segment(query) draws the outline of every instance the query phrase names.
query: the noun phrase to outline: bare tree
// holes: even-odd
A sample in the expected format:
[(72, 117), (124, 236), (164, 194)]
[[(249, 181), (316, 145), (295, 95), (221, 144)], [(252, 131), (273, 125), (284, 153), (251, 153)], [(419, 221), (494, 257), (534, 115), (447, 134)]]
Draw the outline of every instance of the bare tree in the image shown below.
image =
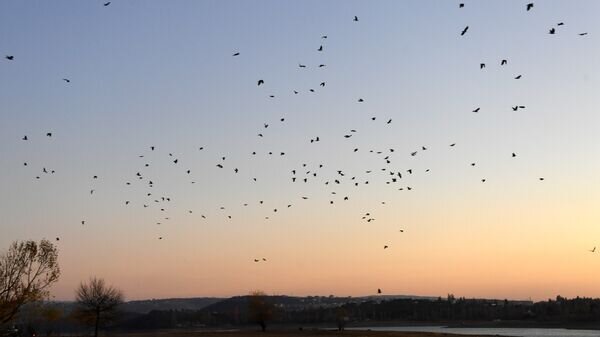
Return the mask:
[(34, 241), (14, 242), (5, 254), (0, 255), (0, 325), (10, 322), (25, 304), (41, 300), (49, 295), (48, 288), (58, 280), (60, 273), (58, 262), (58, 250), (49, 240), (41, 240), (39, 244)]
[(76, 312), (79, 319), (87, 323), (92, 323), (94, 326), (94, 336), (97, 337), (99, 328), (102, 321), (108, 321), (113, 318), (116, 313), (118, 306), (123, 303), (124, 299), (123, 293), (115, 287), (106, 285), (105, 280), (94, 277), (87, 283), (81, 283), (76, 292), (76, 300), (78, 307)]
[(273, 315), (273, 306), (268, 302), (267, 297), (265, 293), (261, 291), (254, 291), (250, 293), (248, 300), (248, 305), (249, 319), (254, 322), (260, 325), (263, 332), (266, 331), (267, 322), (271, 320)]

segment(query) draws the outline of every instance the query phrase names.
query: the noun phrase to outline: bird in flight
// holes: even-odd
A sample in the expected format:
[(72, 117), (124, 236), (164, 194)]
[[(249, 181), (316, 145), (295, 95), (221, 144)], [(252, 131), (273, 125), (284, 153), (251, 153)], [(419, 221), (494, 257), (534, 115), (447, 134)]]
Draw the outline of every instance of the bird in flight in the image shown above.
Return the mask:
[(27, 135), (23, 136), (22, 140), (27, 141), (28, 139)]
[(480, 69), (484, 69), (486, 67), (485, 63), (480, 63)]
[(460, 3), (459, 6), (459, 8), (463, 8), (465, 6), (464, 3)]
[(584, 36), (588, 34), (587, 32), (585, 32), (577, 34), (580, 36)]
[(555, 28), (552, 28), (549, 30), (549, 34), (554, 35), (555, 33)]
[(12, 55), (6, 55), (5, 57), (6, 59), (11, 61), (14, 60), (14, 56)]
[(357, 22), (358, 21), (359, 21), (358, 17), (356, 16), (355, 15), (353, 21)]
[(593, 249), (589, 250), (590, 252), (594, 253), (596, 251), (596, 247), (594, 245)]
[(501, 65), (506, 65), (507, 64), (507, 60), (505, 59), (504, 58), (501, 62)]
[(61, 79), (67, 83), (70, 83), (71, 82), (70, 79), (65, 78)]
[(110, 5), (111, 3), (112, 2), (107, 2), (102, 5), (105, 7), (106, 7)]
[(262, 80), (258, 80), (257, 85), (259, 86), (263, 84), (264, 84), (264, 80), (260, 79)]
[(534, 3), (528, 3), (526, 6), (526, 10), (529, 11), (534, 7)]
[(478, 113), (480, 109), (480, 107), (477, 108), (473, 110), (474, 113)]
[(513, 79), (521, 79), (522, 75), (518, 75)]
[(321, 44), (320, 47), (316, 50), (320, 51), (323, 51), (323, 47)]
[(467, 26), (462, 30), (461, 35), (461, 36), (465, 35), (469, 28), (469, 26)]
[(379, 287), (377, 291), (378, 294), (382, 294), (382, 291)]

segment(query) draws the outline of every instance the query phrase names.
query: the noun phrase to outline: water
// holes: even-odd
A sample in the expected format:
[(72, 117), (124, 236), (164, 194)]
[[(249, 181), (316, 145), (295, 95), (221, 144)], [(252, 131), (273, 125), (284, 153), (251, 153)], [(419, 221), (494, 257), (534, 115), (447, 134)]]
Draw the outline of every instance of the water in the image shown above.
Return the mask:
[(427, 332), (453, 334), (474, 335), (505, 336), (530, 337), (600, 337), (600, 330), (575, 330), (567, 329), (545, 328), (453, 328), (442, 326), (397, 326), (395, 327), (377, 327), (351, 328), (348, 330), (361, 330), (384, 331), (415, 332)]

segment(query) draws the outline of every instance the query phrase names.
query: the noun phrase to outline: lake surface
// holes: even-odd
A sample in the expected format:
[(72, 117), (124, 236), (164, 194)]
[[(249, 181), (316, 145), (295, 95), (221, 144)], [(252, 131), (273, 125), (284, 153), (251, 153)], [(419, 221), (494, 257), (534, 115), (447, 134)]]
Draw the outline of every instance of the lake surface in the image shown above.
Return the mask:
[(354, 328), (348, 328), (348, 330), (361, 330), (384, 331), (415, 332), (428, 332), (452, 334), (477, 335), (504, 336), (535, 337), (600, 337), (600, 330), (576, 330), (566, 329), (544, 328), (451, 328), (443, 326), (398, 326), (394, 327), (376, 327)]

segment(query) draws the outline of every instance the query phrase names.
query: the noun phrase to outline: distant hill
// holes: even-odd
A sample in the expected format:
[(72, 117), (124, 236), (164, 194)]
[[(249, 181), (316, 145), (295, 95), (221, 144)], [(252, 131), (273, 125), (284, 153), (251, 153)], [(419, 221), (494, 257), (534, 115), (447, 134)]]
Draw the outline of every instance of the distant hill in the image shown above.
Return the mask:
[[(432, 301), (437, 300), (438, 297), (415, 296), (409, 295), (386, 295), (355, 297), (316, 296), (299, 297), (280, 295), (270, 295), (268, 298), (270, 303), (277, 307), (286, 311), (296, 311), (319, 308), (334, 308), (351, 303), (361, 303), (369, 301), (377, 302), (401, 299)], [(247, 307), (248, 296), (235, 296), (230, 298), (217, 301), (212, 304), (206, 306), (202, 311), (209, 313), (244, 312)]]
[(126, 312), (146, 314), (152, 311), (183, 310), (191, 310), (195, 311), (200, 310), (208, 306), (224, 300), (223, 298), (200, 297), (198, 298), (182, 298), (160, 299), (142, 300), (125, 302), (120, 308), (121, 310)]

